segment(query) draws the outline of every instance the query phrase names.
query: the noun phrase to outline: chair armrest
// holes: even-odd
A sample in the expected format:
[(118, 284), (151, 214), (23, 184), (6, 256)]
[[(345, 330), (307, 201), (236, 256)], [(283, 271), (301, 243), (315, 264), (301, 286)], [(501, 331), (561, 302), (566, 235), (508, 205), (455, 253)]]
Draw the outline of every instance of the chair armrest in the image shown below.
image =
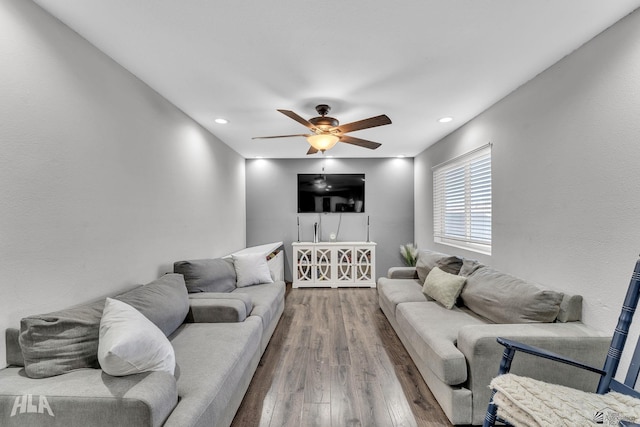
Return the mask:
[(567, 357), (530, 345), (525, 344), (520, 342), (500, 337), (498, 337), (497, 342), (510, 350), (519, 351), (539, 357), (573, 366), (582, 369), (597, 373), (601, 375), (606, 373), (602, 370)]
[(388, 270), (387, 277), (391, 279), (414, 279), (418, 278), (417, 271), (415, 267), (393, 267)]

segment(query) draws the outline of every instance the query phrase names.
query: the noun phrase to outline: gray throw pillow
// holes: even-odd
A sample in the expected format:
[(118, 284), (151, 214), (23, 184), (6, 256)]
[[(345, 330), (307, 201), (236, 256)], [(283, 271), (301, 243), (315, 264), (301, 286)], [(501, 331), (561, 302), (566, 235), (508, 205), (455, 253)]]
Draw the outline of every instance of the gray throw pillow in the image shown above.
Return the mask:
[(183, 276), (179, 274), (167, 274), (149, 283), (114, 297), (116, 299), (129, 304), (144, 315), (168, 336), (176, 330), (184, 321), (189, 310), (189, 300)]
[(26, 317), (21, 320), (19, 340), (23, 356), (26, 375), (31, 378), (43, 378), (62, 374), (73, 370), (85, 368), (99, 368), (97, 356), (100, 320), (104, 306), (104, 299), (93, 303), (86, 304), (55, 312)]
[(484, 266), (477, 261), (475, 260), (466, 259), (466, 257), (463, 261), (462, 266), (458, 274), (461, 276), (467, 277), (480, 268)]
[(424, 282), (429, 273), (433, 268), (437, 266), (437, 261), (449, 257), (449, 255), (433, 251), (423, 249), (418, 251), (416, 266), (416, 270), (420, 283), (424, 284)]
[[(105, 300), (98, 301), (51, 313), (31, 316), (22, 319), (19, 340), (23, 355), (26, 375), (32, 378), (45, 378), (84, 368), (99, 368), (98, 358), (99, 328)], [(189, 307), (188, 297), (183, 277), (177, 274), (168, 274), (148, 284), (114, 297), (132, 306), (142, 313), (168, 336), (185, 320)]]
[(236, 273), (233, 260), (231, 259), (216, 258), (218, 259), (209, 259), (178, 261), (174, 263), (174, 272), (183, 275), (189, 293), (206, 292), (232, 292), (236, 287)]
[(544, 323), (553, 322), (558, 315), (563, 297), (562, 293), (544, 289), (518, 278), (487, 267), (481, 267), (467, 277), (466, 284), (461, 294), (461, 298), (465, 305), (474, 312), (494, 322), (503, 324), (524, 323)]
[(449, 274), (458, 275), (460, 271), (463, 264), (463, 259), (459, 257), (455, 256), (448, 256), (445, 258), (440, 259), (436, 262), (436, 266), (441, 270)]

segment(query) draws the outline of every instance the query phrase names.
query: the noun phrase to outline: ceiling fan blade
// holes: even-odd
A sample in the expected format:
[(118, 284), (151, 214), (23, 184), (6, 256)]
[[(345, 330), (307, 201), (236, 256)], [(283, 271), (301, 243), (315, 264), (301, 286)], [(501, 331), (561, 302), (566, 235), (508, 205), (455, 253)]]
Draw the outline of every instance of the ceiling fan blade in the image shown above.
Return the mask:
[(252, 137), (252, 139), (264, 139), (283, 138), (294, 137), (298, 137), (302, 136), (303, 137), (307, 137), (311, 135), (307, 134), (293, 134), (291, 135), (284, 135), (270, 136), (266, 136)]
[(362, 120), (341, 125), (337, 128), (340, 132), (344, 133), (385, 125), (392, 123), (389, 117), (384, 115), (377, 116)]
[(307, 152), (306, 154), (309, 155), (315, 154), (319, 151), (316, 148), (311, 146)]
[(304, 126), (310, 129), (314, 129), (315, 127), (314, 125), (294, 112), (289, 110), (285, 110), (280, 109), (276, 110), (278, 111), (292, 119), (298, 122)]
[(362, 147), (370, 149), (376, 149), (382, 145), (382, 144), (375, 142), (358, 138), (353, 137), (345, 135), (340, 136), (340, 142), (342, 142)]

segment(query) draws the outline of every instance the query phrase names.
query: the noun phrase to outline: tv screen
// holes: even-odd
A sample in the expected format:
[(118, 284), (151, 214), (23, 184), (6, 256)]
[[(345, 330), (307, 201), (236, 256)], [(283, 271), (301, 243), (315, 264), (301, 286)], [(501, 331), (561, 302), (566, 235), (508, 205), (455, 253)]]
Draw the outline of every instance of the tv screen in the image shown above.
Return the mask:
[(327, 212), (365, 212), (365, 174), (298, 174), (298, 213)]

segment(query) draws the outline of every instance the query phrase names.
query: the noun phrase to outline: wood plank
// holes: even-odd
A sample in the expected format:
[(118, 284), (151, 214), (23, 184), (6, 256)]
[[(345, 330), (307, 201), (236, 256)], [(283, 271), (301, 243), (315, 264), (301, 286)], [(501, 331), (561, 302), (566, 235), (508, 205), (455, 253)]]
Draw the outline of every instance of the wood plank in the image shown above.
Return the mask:
[(357, 389), (358, 399), (360, 403), (362, 418), (362, 426), (393, 427), (395, 426), (386, 405), (381, 404), (385, 399), (382, 390), (377, 382), (371, 381), (361, 381), (356, 383)]
[(252, 384), (247, 391), (234, 419), (232, 425), (239, 426), (269, 427), (277, 399), (276, 394), (261, 390), (259, 385), (255, 386)]
[(414, 364), (402, 366), (396, 366), (396, 374), (403, 390), (408, 401), (412, 403), (413, 413), (419, 426), (446, 426), (450, 425), (448, 418), (444, 414), (438, 404), (428, 387), (426, 385)]
[(269, 426), (272, 427), (301, 427), (301, 420), (303, 404), (303, 397), (302, 393), (293, 393), (289, 394), (278, 394)]
[(324, 427), (331, 426), (331, 405), (328, 403), (304, 403), (300, 426), (311, 427)]
[(290, 425), (332, 427), (355, 426), (451, 426), (378, 305), (376, 289), (362, 288), (320, 289), (309, 288), (291, 290), (289, 284), (286, 295), (285, 310), (233, 422), (232, 427), (278, 427)]
[(396, 375), (395, 366), (391, 364), (387, 353), (382, 344), (377, 344), (372, 350), (374, 365), (377, 375), (377, 381), (382, 391), (384, 398), (384, 403), (393, 421), (394, 426), (410, 427), (414, 427), (418, 425), (414, 415), (412, 403), (408, 400), (400, 382)]
[(332, 289), (332, 303), (329, 308), (330, 312), (329, 320), (328, 324), (331, 331), (331, 347), (333, 348), (331, 364), (335, 366), (346, 365), (350, 365), (351, 361), (345, 327), (342, 309), (342, 305), (335, 299), (339, 296), (340, 290)]
[(351, 372), (351, 366), (341, 365), (332, 367), (331, 386), (331, 426), (359, 427), (366, 426), (361, 422), (360, 406), (356, 396), (356, 388), (354, 378)]
[(331, 367), (329, 363), (324, 361), (317, 362), (309, 358), (306, 368), (307, 369), (304, 388), (304, 403), (330, 403), (331, 389)]

